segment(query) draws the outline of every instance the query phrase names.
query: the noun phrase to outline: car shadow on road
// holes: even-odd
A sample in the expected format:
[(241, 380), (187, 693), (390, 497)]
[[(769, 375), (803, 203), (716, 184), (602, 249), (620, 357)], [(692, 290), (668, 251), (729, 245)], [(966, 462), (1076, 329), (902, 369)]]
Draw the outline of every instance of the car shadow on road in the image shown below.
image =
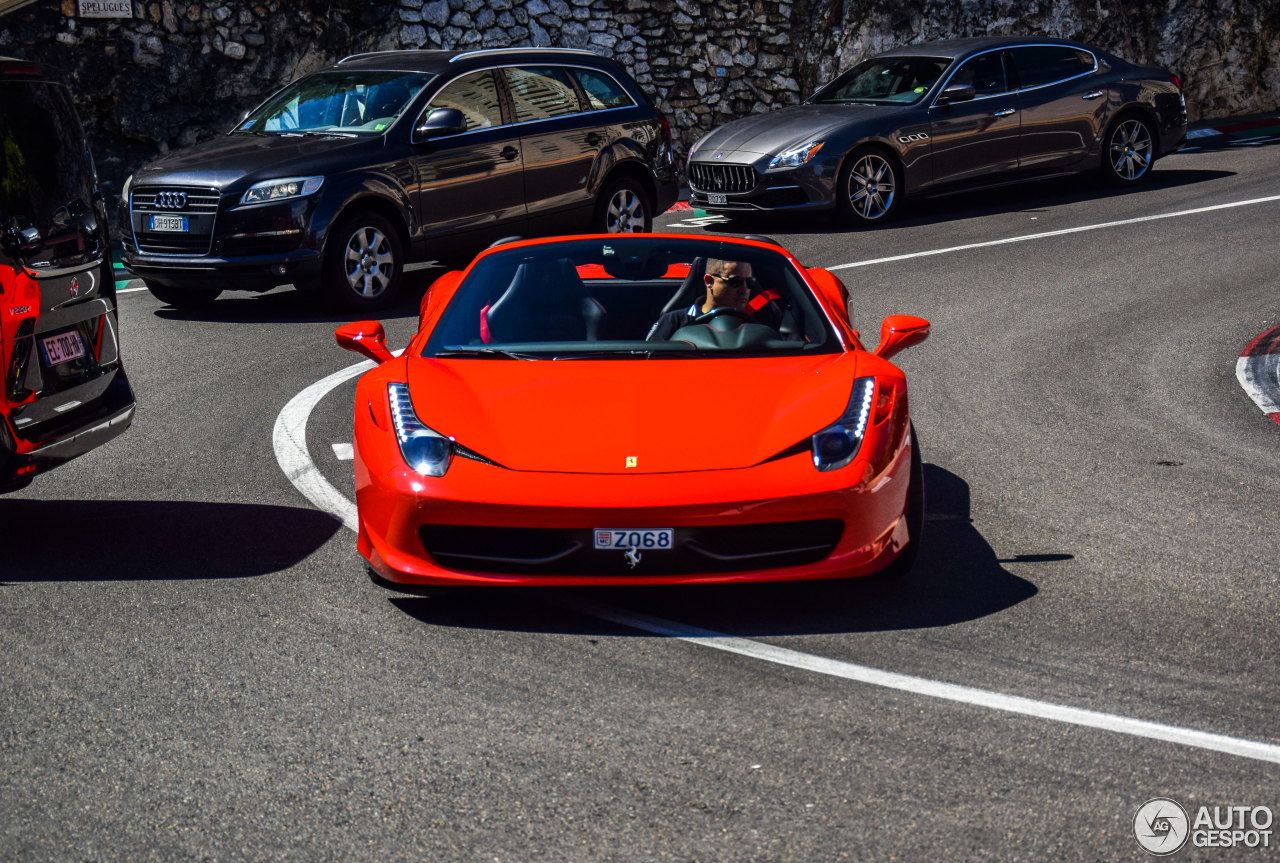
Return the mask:
[(35, 500), (0, 498), (0, 542), (5, 550), (0, 557), (0, 586), (20, 582), (214, 579), (253, 577), (284, 570), (302, 561), (343, 528), (340, 520), (314, 509), (268, 505), (177, 501)]
[(726, 222), (704, 224), (701, 228), (709, 233), (741, 234), (750, 233), (769, 235), (771, 230), (783, 234), (828, 234), (890, 230), (931, 225), (1016, 212), (1032, 212), (1069, 204), (1107, 199), (1199, 184), (1234, 176), (1230, 171), (1161, 167), (1153, 171), (1142, 185), (1129, 188), (1116, 188), (1097, 182), (1082, 181), (1079, 176), (1062, 177), (904, 201), (900, 210), (888, 223), (860, 228), (838, 218), (832, 211), (805, 213), (736, 213)]
[(288, 287), (265, 293), (241, 292), (229, 290), (209, 305), (181, 309), (165, 306), (155, 309), (155, 316), (162, 319), (227, 324), (329, 323), (336, 325), (356, 320), (370, 319), (384, 321), (418, 316), (421, 300), (432, 282), (446, 271), (442, 266), (407, 272), (399, 298), (389, 307), (369, 312), (352, 311), (339, 308), (322, 296)]
[[(579, 612), (576, 608), (601, 605), (627, 616), (644, 615), (729, 635), (756, 636), (881, 631), (945, 626), (998, 613), (1037, 594), (1036, 585), (1005, 570), (993, 550), (973, 526), (969, 511), (969, 487), (961, 478), (937, 466), (926, 464), (926, 522), (922, 549), (913, 569), (901, 581), (885, 583), (871, 579), (738, 585), (541, 589), (484, 588), (459, 590), (421, 597), (396, 597), (390, 601), (407, 614), (429, 625), (513, 631), (600, 635), (646, 635), (641, 631)], [(1071, 560), (1069, 553), (1029, 553), (1014, 558), (1021, 563)]]

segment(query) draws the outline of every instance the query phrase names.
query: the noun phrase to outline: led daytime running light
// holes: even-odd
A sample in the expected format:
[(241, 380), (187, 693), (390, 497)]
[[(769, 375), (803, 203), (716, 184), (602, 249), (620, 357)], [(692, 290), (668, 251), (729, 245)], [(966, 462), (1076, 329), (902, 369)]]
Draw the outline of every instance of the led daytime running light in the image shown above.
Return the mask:
[(875, 377), (862, 377), (854, 381), (850, 398), (844, 414), (837, 422), (812, 436), (813, 463), (819, 471), (836, 470), (849, 464), (858, 453), (870, 418), (875, 388)]
[(453, 438), (444, 437), (423, 424), (414, 411), (408, 385), (401, 383), (392, 383), (387, 386), (393, 426), (402, 456), (412, 469), (423, 476), (440, 477), (447, 471), (453, 455)]

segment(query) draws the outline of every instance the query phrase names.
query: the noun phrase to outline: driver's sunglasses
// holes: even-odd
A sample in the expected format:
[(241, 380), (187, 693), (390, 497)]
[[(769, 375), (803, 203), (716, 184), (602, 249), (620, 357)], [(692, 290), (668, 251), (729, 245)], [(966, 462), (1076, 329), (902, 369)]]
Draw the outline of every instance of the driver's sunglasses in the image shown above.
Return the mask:
[(746, 283), (745, 277), (736, 275), (727, 277), (719, 274), (710, 274), (714, 278), (720, 279), (731, 287), (740, 287)]

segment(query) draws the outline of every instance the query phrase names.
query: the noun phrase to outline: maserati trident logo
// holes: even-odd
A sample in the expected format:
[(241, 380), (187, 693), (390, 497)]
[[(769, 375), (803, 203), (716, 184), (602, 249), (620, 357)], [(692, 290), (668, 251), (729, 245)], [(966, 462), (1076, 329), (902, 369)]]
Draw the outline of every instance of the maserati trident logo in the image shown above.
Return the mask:
[(635, 569), (641, 561), (641, 555), (637, 548), (633, 547), (627, 550), (624, 556), (628, 566), (631, 569)]
[(156, 201), (157, 208), (176, 210), (185, 208), (188, 202), (186, 193), (179, 191), (162, 191), (157, 194)]

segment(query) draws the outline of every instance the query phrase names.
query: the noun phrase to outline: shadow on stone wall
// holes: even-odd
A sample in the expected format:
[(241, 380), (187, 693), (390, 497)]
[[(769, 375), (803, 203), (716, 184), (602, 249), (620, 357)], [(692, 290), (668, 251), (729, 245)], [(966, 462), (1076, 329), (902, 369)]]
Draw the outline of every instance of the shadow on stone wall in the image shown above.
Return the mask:
[(1137, 4), (1116, 0), (971, 0), (962, 4), (931, 0), (506, 0), (402, 0), (378, 4), (364, 0), (215, 0), (211, 2), (132, 0), (133, 19), (79, 19), (77, 0), (42, 0), (0, 17), (0, 54), (48, 62), (70, 75), (108, 199), (113, 204), (125, 177), (158, 154), (220, 134), (277, 87), (354, 52), (403, 48), (468, 48), (545, 45), (587, 49), (618, 59), (652, 95), (671, 122), (681, 152), (712, 127), (742, 115), (796, 103), (841, 69), (878, 50), (921, 40), (987, 34), (1039, 34), (1087, 41), (1136, 62), (1166, 65), (1183, 76), (1191, 119), (1273, 110), (1280, 100), (1280, 0), (1162, 0)]

